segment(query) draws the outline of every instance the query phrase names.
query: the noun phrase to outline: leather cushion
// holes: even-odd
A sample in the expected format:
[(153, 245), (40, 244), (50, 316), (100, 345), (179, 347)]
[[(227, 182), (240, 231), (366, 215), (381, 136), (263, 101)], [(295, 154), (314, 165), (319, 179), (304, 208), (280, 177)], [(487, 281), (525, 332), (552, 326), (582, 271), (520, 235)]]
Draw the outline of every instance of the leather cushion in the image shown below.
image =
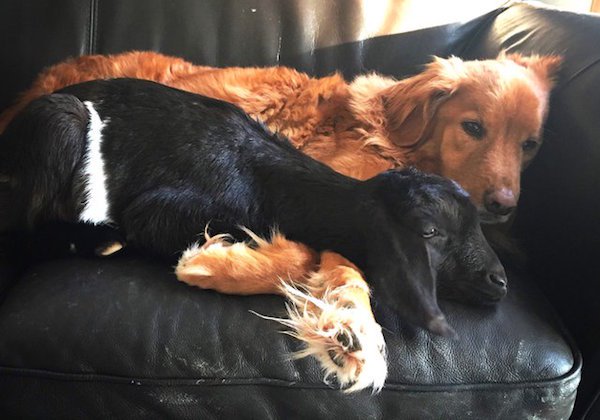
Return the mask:
[[(361, 401), (363, 414), (412, 410), (422, 418), (437, 417), (441, 412), (463, 417), (469, 410), (484, 415), (531, 412), (545, 413), (544, 418), (559, 417), (570, 411), (578, 382), (579, 358), (540, 292), (519, 277), (512, 276), (509, 296), (496, 308), (481, 308), (443, 302), (443, 308), (461, 338), (454, 341), (430, 335), (402, 324), (393, 313), (382, 318), (388, 347), (390, 372), (384, 393), (373, 398), (366, 391), (350, 399), (322, 382), (320, 369), (313, 359), (294, 360), (289, 356), (302, 345), (281, 332), (284, 327), (251, 314), (250, 310), (266, 315), (283, 316), (283, 300), (275, 296), (227, 296), (177, 283), (170, 267), (158, 262), (122, 257), (107, 260), (89, 259), (63, 259), (32, 267), (7, 295), (0, 309), (0, 395), (13, 397), (0, 400), (0, 411), (35, 415), (40, 406), (18, 406), (19, 401), (28, 401), (23, 389), (36, 389), (36, 398), (41, 398), (58, 413), (75, 408), (88, 416), (107, 412), (106, 402), (137, 412), (155, 409), (173, 415), (247, 409), (261, 417), (286, 412), (292, 390), (297, 411), (319, 417), (357, 410)], [(409, 400), (441, 406), (422, 412), (421, 403), (413, 404)], [(227, 395), (241, 397), (238, 402), (229, 406)], [(182, 403), (170, 406), (169, 400)]]

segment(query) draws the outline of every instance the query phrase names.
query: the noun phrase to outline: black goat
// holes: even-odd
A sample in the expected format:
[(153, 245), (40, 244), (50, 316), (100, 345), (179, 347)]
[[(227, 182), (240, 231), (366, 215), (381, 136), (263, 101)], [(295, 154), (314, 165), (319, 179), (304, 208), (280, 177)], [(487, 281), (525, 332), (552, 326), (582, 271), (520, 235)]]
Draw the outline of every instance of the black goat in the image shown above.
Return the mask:
[(317, 250), (331, 249), (342, 254), (362, 268), (379, 301), (395, 309), (410, 322), (444, 335), (452, 334), (438, 307), (435, 293), (437, 276), (461, 279), (462, 293), (480, 301), (496, 301), (507, 292), (504, 269), (481, 233), (477, 212), (465, 192), (452, 181), (410, 169), (388, 171), (364, 182), (345, 177), (294, 149), (289, 142), (272, 133), (231, 104), (140, 80), (119, 79), (83, 83), (34, 101), (8, 128), (0, 140), (0, 170), (2, 185), (3, 228), (34, 227), (57, 221), (117, 226), (130, 245), (161, 255), (178, 254), (195, 241), (208, 223), (213, 231), (240, 234), (239, 225), (265, 236), (275, 226), (290, 239), (307, 244)]

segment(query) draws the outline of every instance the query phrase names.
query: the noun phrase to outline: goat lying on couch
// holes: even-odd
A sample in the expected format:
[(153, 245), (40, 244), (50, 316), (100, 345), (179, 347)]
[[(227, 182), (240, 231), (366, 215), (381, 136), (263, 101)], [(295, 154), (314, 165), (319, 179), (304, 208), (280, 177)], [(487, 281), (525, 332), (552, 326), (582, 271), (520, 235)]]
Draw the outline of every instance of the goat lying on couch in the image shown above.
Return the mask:
[[(520, 173), (534, 158), (541, 143), (542, 126), (548, 111), (548, 98), (561, 58), (556, 56), (528, 56), (501, 53), (496, 59), (467, 61), (454, 57), (448, 59), (436, 58), (421, 73), (398, 81), (382, 75), (363, 75), (348, 83), (338, 74), (316, 78), (287, 67), (259, 68), (217, 68), (195, 65), (182, 59), (148, 51), (133, 51), (114, 55), (96, 55), (73, 58), (44, 70), (13, 106), (0, 113), (0, 134), (17, 113), (34, 99), (70, 85), (96, 79), (131, 77), (151, 80), (184, 90), (234, 103), (275, 131), (287, 136), (296, 148), (343, 174), (364, 180), (388, 169), (413, 165), (422, 170), (451, 178), (460, 183), (478, 207), (482, 223), (504, 223), (515, 208), (520, 192)], [(257, 283), (266, 277), (275, 278), (291, 275), (289, 258), (304, 262), (293, 272), (294, 277), (319, 276), (319, 281), (334, 282), (345, 266), (321, 264), (318, 274), (312, 273), (317, 260), (330, 258), (307, 252), (304, 256), (295, 244), (278, 237), (275, 243), (265, 242), (251, 250), (241, 246), (205, 249), (194, 258), (196, 266), (202, 265), (204, 274), (220, 277), (219, 283)], [(490, 303), (487, 293), (477, 293), (470, 283), (460, 278), (440, 278), (438, 293), (447, 298), (478, 303)], [(487, 225), (486, 232), (499, 250), (514, 258), (515, 246), (502, 231)], [(258, 262), (241, 269), (239, 260)]]
[[(324, 252), (320, 261), (297, 260), (289, 254), (289, 285), (267, 276), (259, 283), (217, 281), (193, 260), (204, 251), (222, 252), (229, 247), (222, 235), (208, 236), (202, 247), (193, 246), (182, 254), (177, 269), (177, 278), (190, 284), (227, 293), (245, 294), (278, 293), (290, 299), (290, 320), (283, 320), (308, 346), (304, 354), (316, 356), (328, 375), (335, 374), (340, 385), (355, 391), (366, 387), (382, 388), (387, 370), (383, 337), (370, 309), (369, 290), (358, 270), (363, 270), (379, 302), (399, 312), (407, 321), (441, 335), (454, 335), (436, 303), (436, 276), (465, 278), (479, 294), (486, 294), (492, 301), (506, 294), (505, 271), (481, 232), (477, 211), (466, 193), (454, 182), (410, 169), (388, 171), (366, 181), (351, 179), (306, 156), (233, 105), (150, 82), (131, 79), (117, 79), (76, 85), (32, 102), (0, 138), (0, 166), (7, 202), (2, 205), (4, 229), (19, 227), (33, 228), (56, 221), (80, 222), (85, 230), (114, 225), (132, 246), (165, 257), (177, 255), (194, 243), (207, 223), (213, 231), (241, 239), (249, 237), (265, 248), (283, 241), (307, 254), (307, 245), (317, 251), (333, 250), (356, 262), (357, 267), (337, 254)], [(294, 276), (294, 269), (303, 272), (318, 265), (341, 266), (335, 283), (319, 283), (319, 277)], [(291, 240), (275, 234), (268, 245), (259, 237), (268, 235), (276, 228)], [(259, 268), (261, 261), (253, 261), (249, 265)]]

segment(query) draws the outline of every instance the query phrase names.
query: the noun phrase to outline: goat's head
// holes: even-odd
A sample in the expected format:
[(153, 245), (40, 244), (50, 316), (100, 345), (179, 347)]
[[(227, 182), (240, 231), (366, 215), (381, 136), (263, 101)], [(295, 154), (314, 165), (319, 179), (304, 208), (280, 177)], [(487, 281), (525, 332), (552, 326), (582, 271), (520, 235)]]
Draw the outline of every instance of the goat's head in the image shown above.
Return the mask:
[[(373, 287), (376, 300), (396, 310), (408, 321), (441, 335), (453, 335), (453, 330), (447, 323), (437, 303), (436, 289), (451, 291), (453, 296), (480, 303), (492, 303), (501, 299), (507, 292), (507, 281), (504, 269), (482, 233), (476, 207), (471, 202), (468, 195), (457, 183), (441, 177), (422, 173), (414, 169), (404, 169), (385, 172), (367, 181), (375, 201), (384, 205), (373, 205), (373, 228), (367, 234), (368, 257), (365, 263), (367, 279)], [(377, 226), (388, 226), (385, 232), (376, 232)]]

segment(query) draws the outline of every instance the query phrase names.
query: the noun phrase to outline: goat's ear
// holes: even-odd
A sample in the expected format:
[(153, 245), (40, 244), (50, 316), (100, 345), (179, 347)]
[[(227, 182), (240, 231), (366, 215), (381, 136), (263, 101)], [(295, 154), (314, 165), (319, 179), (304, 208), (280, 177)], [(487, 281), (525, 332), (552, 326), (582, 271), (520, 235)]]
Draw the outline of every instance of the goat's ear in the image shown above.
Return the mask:
[[(369, 248), (374, 252), (367, 265), (366, 275), (373, 288), (374, 297), (379, 303), (396, 311), (401, 318), (418, 327), (428, 330), (435, 334), (447, 337), (457, 337), (456, 333), (448, 323), (444, 315), (438, 305), (436, 291), (436, 280), (432, 268), (432, 257), (423, 240), (415, 238), (414, 234), (407, 231), (400, 236), (387, 241), (384, 237), (378, 236), (369, 243)], [(397, 227), (396, 232), (404, 229)]]
[(504, 58), (514, 62), (533, 71), (538, 77), (551, 83), (556, 78), (564, 57), (556, 55), (534, 55), (526, 56), (516, 53), (507, 54), (502, 52), (498, 58)]
[(397, 145), (404, 147), (416, 147), (425, 141), (430, 128), (431, 122), (440, 104), (449, 98), (458, 88), (460, 71), (456, 68), (462, 66), (462, 61), (455, 57), (444, 59), (436, 57), (432, 63), (428, 64), (423, 72), (415, 76), (399, 81), (382, 92), (382, 99), (385, 115), (387, 131), (392, 142)]

